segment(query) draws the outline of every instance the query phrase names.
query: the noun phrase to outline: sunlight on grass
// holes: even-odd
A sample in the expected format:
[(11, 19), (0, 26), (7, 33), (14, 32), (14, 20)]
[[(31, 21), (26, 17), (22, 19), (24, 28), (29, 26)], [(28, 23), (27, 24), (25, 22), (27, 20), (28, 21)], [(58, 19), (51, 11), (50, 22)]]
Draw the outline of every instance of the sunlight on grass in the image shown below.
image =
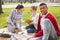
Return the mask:
[[(6, 26), (7, 22), (7, 19), (10, 13), (13, 9), (11, 8), (7, 9), (9, 8), (5, 8), (3, 9), (4, 13), (0, 15), (0, 21), (1, 25), (0, 23), (0, 28), (4, 28), (2, 27)], [(56, 17), (58, 24), (60, 24), (60, 7), (49, 7), (49, 12), (51, 13)], [(27, 6), (24, 10), (24, 14), (23, 19), (26, 20), (30, 19), (31, 17), (29, 16), (31, 16), (30, 12), (30, 8), (28, 7)], [(40, 13), (40, 11), (38, 7), (37, 13)], [(23, 23), (23, 25), (28, 25), (25, 23)], [(59, 26), (60, 26), (60, 25), (59, 25)]]

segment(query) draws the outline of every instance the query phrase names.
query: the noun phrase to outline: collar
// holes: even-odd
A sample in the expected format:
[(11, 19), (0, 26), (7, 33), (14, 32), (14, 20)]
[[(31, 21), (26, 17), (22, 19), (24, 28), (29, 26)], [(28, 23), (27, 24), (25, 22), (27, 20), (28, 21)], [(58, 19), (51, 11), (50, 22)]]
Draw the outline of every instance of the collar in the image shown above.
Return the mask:
[(19, 13), (18, 10), (19, 9), (16, 9), (16, 13), (19, 15), (23, 15), (23, 13)]
[(40, 15), (45, 18), (48, 14), (48, 12), (46, 15), (42, 15), (42, 12)]

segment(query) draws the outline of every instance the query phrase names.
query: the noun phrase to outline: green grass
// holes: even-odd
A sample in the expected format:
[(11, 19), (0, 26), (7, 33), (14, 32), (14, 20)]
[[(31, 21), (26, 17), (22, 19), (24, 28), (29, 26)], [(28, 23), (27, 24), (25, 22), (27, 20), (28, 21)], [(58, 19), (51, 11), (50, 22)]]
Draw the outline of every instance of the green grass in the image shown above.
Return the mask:
[[(13, 10), (12, 8), (5, 8), (3, 10), (4, 13), (0, 15), (0, 22), (1, 24), (0, 24), (0, 28), (3, 28), (6, 25), (7, 18), (9, 16), (10, 12)], [(50, 13), (52, 13), (53, 16), (55, 16), (59, 25), (60, 24), (60, 7), (49, 7), (49, 9), (48, 9)], [(28, 19), (32, 18), (30, 17), (31, 14), (30, 14), (30, 10), (29, 7), (27, 7), (24, 9), (24, 16), (23, 19), (27, 20)], [(40, 13), (39, 7), (37, 11), (37, 13)], [(26, 25), (26, 23), (23, 23), (23, 25)], [(60, 25), (59, 26), (60, 26)]]
[[(7, 22), (7, 18), (11, 11), (12, 10), (14, 9), (8, 8), (10, 9), (6, 8), (5, 8), (3, 9), (4, 13), (0, 15), (0, 28), (4, 28), (5, 25), (6, 27)], [(60, 27), (59, 23), (60, 25), (60, 7), (56, 6), (58, 7), (52, 7), (54, 6), (50, 7), (47, 7), (50, 9), (48, 9), (51, 14), (52, 12), (52, 15), (56, 17), (59, 27)], [(23, 19), (26, 20), (32, 18), (30, 17), (31, 13), (30, 15), (30, 11), (29, 7), (26, 7), (24, 10), (24, 15)], [(37, 13), (41, 12), (40, 11), (38, 7)], [(28, 25), (25, 23), (23, 23), (23, 25)], [(58, 37), (58, 40), (60, 40), (60, 37)]]

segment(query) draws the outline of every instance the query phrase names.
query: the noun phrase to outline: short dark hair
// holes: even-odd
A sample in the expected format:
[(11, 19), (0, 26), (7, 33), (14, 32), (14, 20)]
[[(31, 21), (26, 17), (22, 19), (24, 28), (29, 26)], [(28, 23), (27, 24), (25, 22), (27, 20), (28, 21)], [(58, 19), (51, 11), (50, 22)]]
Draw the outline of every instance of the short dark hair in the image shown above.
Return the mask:
[(18, 4), (16, 8), (14, 9), (19, 9), (24, 8), (24, 6), (19, 4)]
[(30, 7), (34, 10), (37, 10), (37, 6), (32, 6)]
[(46, 6), (48, 5), (44, 3), (43, 3), (42, 2), (39, 6), (47, 5)]

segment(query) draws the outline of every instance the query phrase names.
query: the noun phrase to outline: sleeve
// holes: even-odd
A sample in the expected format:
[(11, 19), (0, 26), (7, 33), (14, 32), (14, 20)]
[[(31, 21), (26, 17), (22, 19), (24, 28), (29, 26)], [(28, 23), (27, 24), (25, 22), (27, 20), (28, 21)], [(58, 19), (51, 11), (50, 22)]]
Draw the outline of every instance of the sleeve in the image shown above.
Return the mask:
[(34, 19), (32, 23), (32, 25), (33, 23), (36, 29), (37, 29), (38, 20), (38, 16), (40, 15), (37, 14)]
[(57, 21), (56, 20), (54, 17), (51, 17), (50, 20), (52, 23), (56, 31), (58, 36), (60, 36), (60, 34)]
[(40, 30), (39, 32), (34, 35), (34, 37), (39, 37), (43, 35), (43, 30)]
[(23, 14), (24, 16), (23, 12), (20, 18), (20, 25), (19, 25), (21, 28), (23, 20)]
[(60, 34), (58, 24), (56, 20), (57, 19), (54, 19), (54, 23), (53, 24), (56, 30), (58, 36), (60, 36)]
[(8, 23), (11, 23), (9, 24), (14, 25), (12, 21), (13, 15), (14, 12), (12, 11), (8, 18)]
[(33, 24), (37, 24), (38, 22), (38, 17), (39, 15), (37, 13), (33, 21)]
[(50, 24), (49, 20), (45, 20), (42, 24), (43, 24), (42, 28), (43, 26), (43, 35), (42, 40), (48, 40), (50, 34), (51, 28), (51, 22)]
[(20, 28), (22, 25), (22, 17), (20, 20)]

